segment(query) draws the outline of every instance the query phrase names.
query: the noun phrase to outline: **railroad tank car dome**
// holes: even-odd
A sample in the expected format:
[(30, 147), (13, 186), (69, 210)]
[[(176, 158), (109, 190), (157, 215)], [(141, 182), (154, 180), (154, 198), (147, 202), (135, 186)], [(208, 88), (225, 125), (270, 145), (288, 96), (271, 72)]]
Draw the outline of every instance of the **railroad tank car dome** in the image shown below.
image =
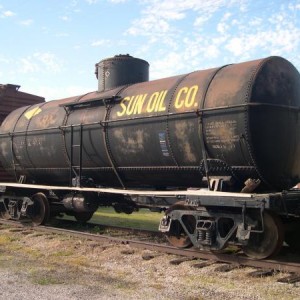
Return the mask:
[(149, 64), (147, 61), (137, 58), (133, 57), (128, 54), (124, 55), (120, 54), (113, 57), (104, 59), (95, 65), (96, 68), (95, 73), (98, 80), (98, 91), (101, 92), (115, 88), (119, 86), (137, 83), (147, 81), (149, 80)]
[[(290, 188), (300, 181), (300, 111), (300, 74), (290, 62), (280, 57), (269, 57), (252, 61), (205, 70), (158, 80), (114, 87), (114, 83), (102, 92), (93, 92), (81, 96), (39, 104), (14, 111), (5, 120), (0, 129), (1, 136), (0, 159), (7, 170), (19, 177), (24, 176), (31, 182), (65, 185), (69, 183), (70, 170), (78, 170), (79, 165), (82, 170), (82, 176), (93, 179), (95, 183), (104, 186), (145, 187), (196, 187), (205, 186), (204, 179), (206, 175), (230, 179), (231, 189), (239, 192), (248, 178), (260, 179), (262, 191), (279, 191)], [(74, 145), (82, 144), (82, 155), (78, 154), (78, 149)]]

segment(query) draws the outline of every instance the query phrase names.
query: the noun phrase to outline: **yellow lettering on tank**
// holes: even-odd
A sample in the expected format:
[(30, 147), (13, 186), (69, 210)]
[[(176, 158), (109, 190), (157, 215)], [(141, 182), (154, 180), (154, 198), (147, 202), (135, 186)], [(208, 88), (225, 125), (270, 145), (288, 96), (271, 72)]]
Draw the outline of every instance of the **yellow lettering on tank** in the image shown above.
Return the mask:
[(157, 99), (159, 95), (159, 93), (158, 92), (154, 92), (150, 97), (150, 98), (147, 105), (146, 112), (150, 113), (154, 111)]
[(130, 98), (130, 99), (128, 103), (126, 111), (126, 115), (132, 115), (133, 112), (135, 107), (135, 103), (138, 96), (133, 96), (131, 97)]
[(175, 99), (174, 107), (177, 109), (185, 108), (196, 107), (198, 106), (198, 103), (196, 101), (196, 95), (198, 91), (198, 85), (193, 85), (195, 86), (187, 87), (182, 87), (178, 92)]
[(126, 102), (130, 101), (130, 97), (125, 97), (125, 99), (124, 97), (120, 103), (120, 108), (121, 106), (122, 110), (117, 112), (117, 116), (120, 117), (124, 116), (126, 112), (127, 106), (125, 103), (128, 103)]
[(35, 107), (37, 108), (34, 108), (28, 111), (24, 114), (27, 119), (29, 120), (34, 116), (38, 114), (42, 111), (39, 107)]
[(166, 95), (168, 91), (166, 90), (162, 90), (164, 91), (156, 92), (155, 92), (151, 95), (147, 105), (146, 112), (150, 113), (155, 112), (161, 112), (166, 110), (166, 107), (164, 106), (164, 102)]
[(135, 104), (135, 108), (133, 113), (136, 114), (140, 114), (142, 113), (142, 109), (146, 98), (147, 96), (147, 94), (143, 94), (145, 95), (139, 95), (136, 100)]
[(177, 94), (175, 101), (175, 104), (174, 105), (176, 109), (179, 109), (183, 107), (184, 103), (184, 99), (181, 99), (186, 95), (188, 88), (186, 87), (182, 87), (184, 88), (181, 88)]
[(187, 96), (185, 100), (185, 107), (189, 108), (193, 106), (197, 106), (199, 104), (195, 102), (196, 95), (198, 90), (198, 86), (197, 85), (193, 85), (195, 86), (190, 87), (188, 91)]
[(167, 92), (167, 90), (163, 91), (162, 92), (161, 90), (158, 104), (158, 108), (157, 111), (161, 112), (166, 110), (166, 107), (164, 106), (164, 102)]
[(153, 92), (149, 97), (147, 94), (140, 94), (132, 96), (128, 96), (122, 99), (119, 105), (119, 109), (116, 113), (118, 117), (137, 115), (144, 113), (162, 112), (166, 111), (165, 99), (167, 94), (168, 90), (164, 90), (160, 91)]
[(122, 99), (122, 100), (120, 103), (121, 111), (118, 111), (117, 114), (118, 117), (121, 117), (125, 115), (130, 116), (130, 115), (141, 114), (142, 112), (143, 105), (147, 96), (147, 94), (140, 94), (138, 95), (132, 96), (128, 96)]

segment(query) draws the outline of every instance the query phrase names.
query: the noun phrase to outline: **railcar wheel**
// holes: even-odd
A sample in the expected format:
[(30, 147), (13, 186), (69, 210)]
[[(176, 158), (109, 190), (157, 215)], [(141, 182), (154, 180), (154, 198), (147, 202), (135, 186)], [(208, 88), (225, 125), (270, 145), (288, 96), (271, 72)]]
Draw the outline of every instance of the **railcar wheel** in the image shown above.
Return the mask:
[[(174, 220), (171, 224), (170, 231), (166, 234), (167, 239), (172, 246), (179, 248), (187, 248), (192, 247), (192, 243), (190, 239), (184, 230), (182, 226), (178, 220)], [(184, 202), (180, 201), (173, 205), (166, 211), (166, 215), (170, 214), (172, 211), (177, 210), (189, 210), (194, 209), (184, 205)], [(192, 217), (186, 216), (185, 220), (185, 224), (187, 228), (192, 233), (195, 227), (195, 221), (194, 217)]]
[(94, 213), (95, 212), (75, 212), (74, 215), (75, 219), (79, 222), (84, 223), (88, 222), (92, 217)]
[(254, 232), (250, 234), (250, 237), (247, 245), (243, 247), (244, 253), (248, 256), (255, 259), (263, 259), (267, 258), (271, 256), (275, 256), (280, 250), (283, 244), (284, 238), (284, 232), (283, 225), (281, 220), (278, 216), (273, 213), (269, 212), (264, 212), (263, 216), (264, 224), (264, 233), (256, 233)]
[(49, 220), (50, 214), (50, 208), (48, 200), (46, 196), (42, 193), (38, 193), (34, 195), (33, 194), (32, 199), (34, 203), (32, 209), (31, 215), (30, 215), (33, 225), (37, 226), (40, 225), (44, 224)]

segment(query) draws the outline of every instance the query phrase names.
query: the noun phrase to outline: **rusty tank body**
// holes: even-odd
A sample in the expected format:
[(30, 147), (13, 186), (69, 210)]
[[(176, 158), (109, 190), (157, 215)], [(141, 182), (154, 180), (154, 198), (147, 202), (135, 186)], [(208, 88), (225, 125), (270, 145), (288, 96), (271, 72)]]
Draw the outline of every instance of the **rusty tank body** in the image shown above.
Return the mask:
[[(23, 92), (19, 90), (21, 86), (12, 84), (0, 84), (0, 125), (3, 121), (7, 116), (7, 115), (16, 109), (27, 105), (31, 105), (44, 102), (45, 100), (44, 98), (39, 96)], [(8, 182), (11, 181), (15, 181), (15, 177), (10, 175), (5, 171), (0, 162), (0, 181)]]
[[(229, 190), (240, 191), (246, 179), (252, 178), (261, 180), (261, 189), (265, 191), (280, 191), (291, 187), (300, 181), (300, 118), (299, 114), (300, 98), (300, 75), (291, 63), (280, 57), (272, 57), (210, 69), (148, 82), (148, 62), (122, 55), (110, 60), (108, 64), (101, 62), (96, 65), (100, 90), (80, 96), (37, 104), (17, 109), (6, 118), (1, 127), (1, 141), (0, 160), (8, 171), (29, 183), (66, 185), (75, 184), (118, 187), (182, 188), (203, 186), (210, 176), (226, 179)], [(116, 69), (122, 69), (121, 79), (105, 82)], [(135, 67), (127, 68), (129, 60)], [(125, 71), (120, 65), (125, 61)]]

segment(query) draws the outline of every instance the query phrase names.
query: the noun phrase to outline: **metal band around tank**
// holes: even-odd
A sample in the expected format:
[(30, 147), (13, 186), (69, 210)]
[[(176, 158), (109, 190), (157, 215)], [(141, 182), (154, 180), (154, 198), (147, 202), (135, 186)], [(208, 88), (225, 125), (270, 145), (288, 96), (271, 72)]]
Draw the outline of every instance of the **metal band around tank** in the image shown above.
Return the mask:
[[(248, 149), (249, 154), (252, 161), (253, 166), (257, 174), (262, 180), (266, 184), (271, 187), (271, 186), (267, 181), (262, 175), (258, 168), (257, 163), (256, 165), (256, 160), (252, 146), (252, 145), (251, 138), (249, 134), (249, 124), (248, 113), (246, 113), (245, 116), (245, 138), (244, 140)], [(252, 72), (250, 79), (248, 83), (246, 95), (245, 100), (245, 104), (249, 104), (244, 106), (246, 111), (247, 111), (251, 103), (249, 100), (251, 89), (252, 91), (254, 77), (255, 78), (265, 62), (271, 59), (271, 56), (270, 58), (262, 60), (258, 65)], [(270, 104), (270, 106), (276, 106), (278, 105)]]
[(176, 83), (169, 91), (170, 96), (169, 98), (168, 113), (166, 117), (166, 138), (167, 144), (169, 147), (171, 157), (176, 166), (180, 166), (179, 165), (174, 154), (173, 147), (172, 149), (172, 144), (170, 139), (169, 120), (170, 112), (171, 108), (171, 104), (173, 103), (175, 93), (177, 89), (180, 84), (187, 76), (191, 74), (191, 72), (180, 77)]
[[(29, 107), (25, 107), (25, 108), (22, 112), (18, 117), (14, 125), (13, 130), (9, 135), (11, 139), (11, 144), (12, 162), (12, 166), (14, 173), (14, 174), (16, 181), (18, 181), (18, 177), (16, 167), (16, 165), (21, 165), (15, 154), (14, 146), (13, 142), (14, 132), (15, 134), (15, 129), (17, 125), (18, 122), (23, 114), (32, 106), (27, 106)], [(16, 163), (17, 161), (17, 164)]]
[[(114, 159), (112, 153), (109, 142), (108, 131), (108, 127), (110, 114), (112, 106), (113, 105), (109, 102), (107, 106), (106, 104), (105, 116), (104, 114), (104, 120), (99, 124), (102, 126), (103, 130), (103, 139), (106, 153), (114, 173), (123, 189), (127, 188), (126, 187), (116, 167), (116, 164)], [(128, 87), (129, 86), (124, 86), (126, 87), (123, 87), (113, 96), (118, 98), (120, 93)]]
[(204, 108), (207, 94), (210, 86), (213, 80), (219, 71), (228, 66), (229, 65), (224, 65), (216, 70), (212, 75), (206, 87), (205, 92), (204, 92), (202, 101), (200, 101), (200, 110), (198, 114), (199, 118), (199, 135), (200, 145), (202, 150), (202, 154), (204, 166), (205, 171), (208, 185), (208, 189), (211, 190), (209, 176), (209, 172), (207, 158), (208, 156), (206, 144), (204, 138), (203, 118)]
[[(28, 137), (27, 133), (30, 131), (28, 129), (30, 125), (32, 118), (29, 118), (27, 123), (26, 130), (25, 139), (25, 143), (26, 153), (28, 160), (30, 163), (34, 168), (36, 167), (33, 163), (29, 156), (29, 153), (27, 149), (27, 144), (28, 146), (27, 139), (27, 135)], [(42, 107), (48, 102), (45, 102), (38, 105), (38, 107), (40, 110), (41, 108)]]

